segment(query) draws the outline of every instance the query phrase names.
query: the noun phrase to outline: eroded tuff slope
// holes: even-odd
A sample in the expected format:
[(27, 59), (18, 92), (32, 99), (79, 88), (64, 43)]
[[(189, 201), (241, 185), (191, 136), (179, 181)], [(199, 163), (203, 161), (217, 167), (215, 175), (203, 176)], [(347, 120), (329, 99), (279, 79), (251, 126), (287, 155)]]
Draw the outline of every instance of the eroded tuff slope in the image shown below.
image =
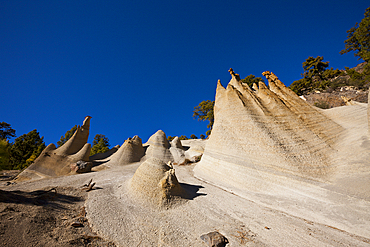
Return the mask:
[(52, 143), (47, 146), (36, 160), (26, 169), (17, 176), (17, 181), (34, 179), (38, 179), (46, 177), (52, 177), (70, 174), (72, 171), (71, 165), (79, 161), (83, 161), (88, 162), (91, 148), (91, 145), (87, 142), (89, 134), (90, 122), (91, 117), (87, 116), (84, 120), (82, 126), (79, 126), (71, 138), (64, 144), (58, 148)]
[(87, 143), (89, 134), (90, 120), (90, 116), (85, 118), (82, 127), (78, 126), (77, 130), (69, 140), (57, 149), (54, 144), (49, 144), (32, 165), (19, 174), (16, 181), (33, 180), (49, 177), (55, 177), (80, 173), (88, 172), (92, 170), (97, 171), (111, 167), (131, 164), (137, 162), (144, 161), (151, 158), (156, 158), (167, 164), (168, 160), (176, 164), (182, 164), (189, 161), (194, 161), (202, 152), (201, 147), (196, 150), (186, 150), (190, 147), (183, 147), (180, 140), (176, 137), (170, 144), (163, 130), (159, 130), (151, 136), (145, 144), (143, 144), (141, 138), (136, 135), (132, 138), (128, 138), (121, 146), (117, 145), (105, 153), (101, 153), (90, 156), (91, 145)]
[(368, 225), (370, 218), (367, 214), (370, 208), (370, 145), (365, 104), (349, 106), (325, 111), (309, 105), (288, 88), (272, 73), (267, 71), (262, 74), (268, 79), (269, 88), (262, 82), (250, 88), (241, 82), (239, 75), (230, 70), (232, 78), (225, 89), (219, 81), (217, 87), (214, 111), (215, 117), (212, 133), (206, 145), (202, 160), (194, 169), (195, 176), (259, 203), (301, 217), (333, 226), (343, 230), (369, 237), (370, 228)]
[(313, 179), (319, 181), (329, 181), (334, 168), (330, 158), (336, 151), (334, 147), (335, 141), (343, 130), (341, 126), (325, 116), (322, 111), (309, 105), (281, 83), (275, 75), (269, 72), (264, 72), (269, 82), (269, 88), (262, 82), (254, 89), (249, 88), (246, 84), (242, 83), (238, 75), (231, 70), (232, 78), (226, 89), (219, 82), (217, 86), (215, 106), (215, 123), (200, 166), (205, 170), (212, 158), (230, 163), (241, 165), (250, 169), (263, 170), (286, 175)]

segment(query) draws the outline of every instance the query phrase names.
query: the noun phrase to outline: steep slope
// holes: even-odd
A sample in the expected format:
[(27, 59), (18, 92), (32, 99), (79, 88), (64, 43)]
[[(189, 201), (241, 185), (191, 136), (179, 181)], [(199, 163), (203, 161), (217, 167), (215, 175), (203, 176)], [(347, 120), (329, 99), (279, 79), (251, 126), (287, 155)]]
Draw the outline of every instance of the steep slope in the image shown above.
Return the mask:
[(232, 78), (226, 89), (219, 82), (217, 87), (214, 112), (215, 122), (201, 161), (194, 169), (195, 176), (201, 179), (259, 203), (297, 216), (327, 224), (353, 233), (357, 232), (367, 236), (370, 229), (367, 225), (370, 217), (365, 216), (370, 204), (370, 176), (368, 126), (365, 105), (346, 106), (338, 111), (336, 116), (335, 109), (328, 112), (309, 105), (288, 88), (272, 73), (267, 71), (262, 74), (268, 79), (269, 88), (262, 81), (252, 89), (240, 81), (239, 75), (230, 70)]

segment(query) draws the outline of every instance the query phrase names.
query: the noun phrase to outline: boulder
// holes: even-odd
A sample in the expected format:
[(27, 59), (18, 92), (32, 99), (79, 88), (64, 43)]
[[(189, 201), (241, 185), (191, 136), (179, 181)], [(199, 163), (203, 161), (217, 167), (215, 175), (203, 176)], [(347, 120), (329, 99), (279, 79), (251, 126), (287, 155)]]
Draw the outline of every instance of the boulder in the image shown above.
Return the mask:
[(80, 160), (73, 164), (71, 164), (71, 172), (79, 173), (83, 173), (90, 172), (93, 165), (93, 163), (91, 162), (84, 161)]
[(229, 242), (227, 238), (218, 232), (216, 230), (215, 232), (211, 232), (203, 235), (200, 237), (209, 247), (225, 247)]

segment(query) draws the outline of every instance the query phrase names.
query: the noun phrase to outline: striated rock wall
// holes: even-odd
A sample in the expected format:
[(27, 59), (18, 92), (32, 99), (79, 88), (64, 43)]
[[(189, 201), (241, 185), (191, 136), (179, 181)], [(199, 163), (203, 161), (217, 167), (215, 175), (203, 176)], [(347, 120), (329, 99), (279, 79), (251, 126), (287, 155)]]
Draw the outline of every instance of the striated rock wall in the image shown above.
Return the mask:
[[(232, 78), (225, 89), (219, 81), (217, 87), (214, 111), (215, 119), (212, 132), (206, 146), (201, 160), (194, 169), (194, 175), (198, 178), (223, 188), (256, 203), (297, 216), (354, 233), (359, 229), (367, 229), (366, 223), (361, 218), (364, 212), (368, 211), (368, 202), (370, 198), (370, 144), (368, 132), (369, 128), (370, 112), (368, 105), (361, 103), (324, 110), (311, 106), (285, 86), (274, 74), (268, 71), (262, 74), (268, 79), (269, 88), (262, 82), (251, 88), (241, 82), (238, 75), (230, 70)], [(338, 213), (338, 207), (346, 210), (346, 214)]]
[(258, 88), (252, 89), (240, 81), (239, 76), (230, 70), (232, 78), (226, 89), (218, 82), (214, 109), (215, 121), (212, 132), (200, 164), (196, 169), (207, 173), (212, 170), (212, 164), (217, 159), (220, 166), (224, 166), (225, 171), (230, 170), (226, 165), (222, 165), (222, 161), (240, 166), (257, 171), (261, 170), (320, 181), (329, 181), (332, 173), (333, 165), (330, 157), (336, 152), (333, 146), (339, 135), (343, 130), (340, 126), (325, 116), (320, 110), (309, 105), (288, 88), (272, 73), (267, 71), (262, 74), (269, 80), (269, 88), (261, 81)]

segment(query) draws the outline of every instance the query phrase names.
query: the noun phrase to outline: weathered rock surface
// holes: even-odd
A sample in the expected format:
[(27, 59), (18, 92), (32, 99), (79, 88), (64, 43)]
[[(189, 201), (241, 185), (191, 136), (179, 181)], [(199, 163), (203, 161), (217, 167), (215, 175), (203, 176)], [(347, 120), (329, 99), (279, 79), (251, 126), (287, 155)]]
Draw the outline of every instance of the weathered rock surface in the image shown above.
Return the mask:
[(115, 153), (120, 147), (120, 145), (117, 145), (115, 146), (107, 151), (108, 152), (102, 153), (98, 153), (89, 157), (90, 161), (94, 161), (103, 160), (109, 157)]
[(145, 144), (146, 147), (147, 145), (146, 154), (145, 153), (147, 159), (148, 158), (154, 157), (161, 160), (166, 163), (169, 161), (174, 161), (174, 159), (171, 153), (170, 148), (171, 146), (165, 134), (162, 130), (158, 130), (156, 133), (151, 136)]
[(171, 144), (170, 151), (174, 161), (174, 163), (179, 164), (183, 164), (185, 161), (186, 160), (184, 147), (182, 146), (181, 142), (177, 136), (171, 141), (170, 146)]
[(84, 121), (82, 127), (78, 126), (77, 130), (69, 140), (64, 144), (58, 148), (53, 144), (49, 144), (43, 151), (37, 159), (30, 166), (17, 176), (17, 181), (24, 180), (37, 179), (47, 177), (52, 177), (70, 174), (72, 170), (71, 169), (71, 164), (75, 163), (78, 161), (89, 161), (89, 157), (91, 148), (91, 145), (87, 143), (89, 133), (90, 121), (91, 117), (87, 116)]
[(204, 148), (207, 141), (207, 140), (198, 139), (194, 139), (192, 140), (183, 140), (182, 142), (184, 146), (185, 149), (187, 149), (185, 152), (185, 158), (188, 160), (192, 163), (198, 162), (202, 156), (204, 152)]
[(175, 171), (170, 161), (167, 165), (160, 159), (151, 157), (139, 166), (136, 171), (130, 182), (130, 189), (134, 197), (137, 197), (146, 202), (148, 202), (154, 205), (162, 206), (170, 204), (172, 199), (178, 198), (182, 196), (185, 196), (185, 192), (180, 185), (175, 175)]
[[(258, 88), (251, 89), (240, 81), (239, 75), (230, 70), (232, 78), (226, 89), (218, 82), (214, 110), (215, 118), (212, 133), (206, 145), (202, 160), (194, 169), (195, 176), (202, 179), (267, 206), (284, 211), (299, 217), (304, 217), (354, 233), (366, 235), (365, 224), (369, 217), (364, 221), (352, 219), (364, 217), (368, 202), (363, 204), (361, 200), (370, 201), (370, 163), (370, 141), (367, 134), (366, 104), (355, 104), (342, 109), (333, 108), (325, 111), (308, 104), (288, 88), (272, 73), (267, 71), (262, 74), (268, 79), (269, 88), (261, 81)], [(330, 209), (347, 210), (347, 215), (338, 215)], [(348, 201), (348, 196), (360, 198)], [(297, 207), (296, 201), (306, 202)]]
[[(248, 169), (270, 171), (276, 173), (282, 173), (286, 175), (314, 179), (320, 181), (326, 181), (330, 179), (331, 170), (333, 165), (330, 161), (330, 156), (337, 151), (331, 147), (334, 141), (343, 130), (340, 126), (328, 118), (318, 109), (312, 107), (302, 100), (293, 92), (282, 84), (275, 75), (269, 72), (264, 73), (269, 81), (270, 90), (263, 82), (259, 83), (258, 91), (251, 90), (248, 85), (242, 84), (235, 73), (231, 71), (232, 78), (226, 89), (218, 82), (215, 105), (215, 123), (204, 154), (203, 158), (221, 160), (227, 162), (223, 165), (228, 170), (226, 163), (238, 164)], [(210, 160), (206, 162), (201, 162), (199, 169), (208, 170), (213, 170)], [(255, 186), (258, 191), (260, 188)]]
[[(161, 160), (166, 163), (170, 161), (177, 165), (183, 164), (194, 159), (203, 153), (204, 144), (204, 140), (200, 142), (200, 146), (189, 149), (189, 146), (183, 147), (178, 137), (174, 138), (171, 143), (167, 140), (166, 134), (161, 130), (159, 130), (151, 136), (145, 144), (142, 144), (142, 140), (137, 135), (132, 138), (129, 138), (123, 143), (121, 147), (117, 146), (114, 148), (103, 154), (97, 154), (89, 158), (96, 165), (103, 164), (104, 167), (110, 167), (118, 165), (125, 165), (145, 160), (151, 158), (156, 158)], [(99, 167), (94, 167), (94, 169), (99, 170)], [(194, 140), (195, 142), (199, 140)]]
[(92, 162), (82, 161), (80, 160), (73, 164), (71, 164), (71, 172), (74, 173), (81, 173), (90, 172), (93, 165), (93, 163)]
[(216, 230), (215, 232), (211, 232), (207, 234), (202, 235), (200, 238), (210, 247), (225, 247), (229, 242), (227, 238), (218, 232)]
[(140, 161), (143, 156), (144, 156), (145, 152), (145, 150), (142, 144), (142, 142), (141, 138), (136, 135), (132, 138), (128, 138), (114, 154), (107, 158), (107, 165), (124, 165)]
[(370, 99), (370, 91), (369, 89), (368, 100), (368, 105), (367, 112), (368, 126), (368, 130), (370, 136), (370, 105), (369, 107)]

